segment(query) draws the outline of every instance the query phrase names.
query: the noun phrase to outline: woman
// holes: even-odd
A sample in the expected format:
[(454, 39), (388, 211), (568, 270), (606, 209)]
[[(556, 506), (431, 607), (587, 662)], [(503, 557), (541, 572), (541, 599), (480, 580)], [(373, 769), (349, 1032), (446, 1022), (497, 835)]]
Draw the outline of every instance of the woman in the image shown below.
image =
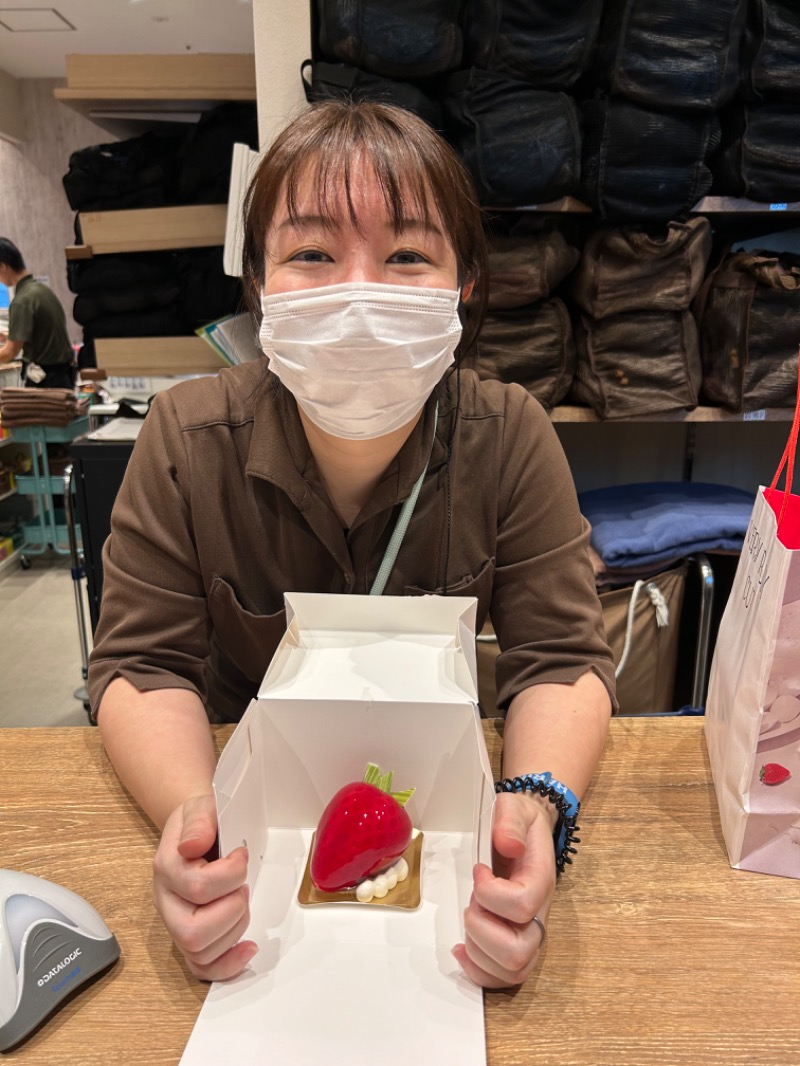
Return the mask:
[[(403, 505), (419, 482), (419, 496), (384, 588), (387, 594), (457, 594), (477, 597), (479, 626), (490, 612), (499, 640), (498, 705), (508, 710), (503, 760), (507, 778), (546, 771), (579, 797), (590, 779), (605, 741), (614, 676), (587, 554), (588, 530), (580, 515), (565, 459), (546, 415), (522, 388), (485, 381), (452, 365), (473, 347), (485, 301), (485, 256), (481, 217), (468, 179), (453, 153), (425, 124), (402, 110), (375, 104), (324, 103), (306, 111), (274, 143), (253, 177), (245, 212), (244, 280), (248, 297), (261, 314), (261, 342), (270, 364), (251, 363), (173, 388), (157, 397), (142, 430), (117, 501), (104, 557), (104, 601), (90, 668), (90, 693), (105, 744), (122, 782), (163, 831), (154, 866), (155, 904), (193, 973), (204, 979), (227, 979), (244, 969), (258, 945), (241, 939), (249, 921), (245, 848), (215, 859), (214, 754), (208, 721), (238, 720), (254, 695), (285, 627), (282, 595), (287, 591), (368, 594), (375, 581)], [(499, 794), (493, 835), (497, 870), (476, 866), (474, 893), (465, 916), (465, 940), (453, 953), (470, 978), (488, 988), (522, 983), (536, 963), (564, 845), (554, 804), (535, 790)]]

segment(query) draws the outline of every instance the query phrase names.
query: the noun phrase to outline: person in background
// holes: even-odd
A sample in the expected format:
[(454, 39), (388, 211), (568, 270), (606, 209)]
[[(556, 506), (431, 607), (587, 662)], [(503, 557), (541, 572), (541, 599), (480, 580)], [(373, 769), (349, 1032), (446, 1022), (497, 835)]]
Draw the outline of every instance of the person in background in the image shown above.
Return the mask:
[(68, 333), (65, 312), (58, 298), (48, 286), (34, 279), (19, 250), (8, 238), (0, 237), (0, 283), (15, 290), (9, 309), (8, 336), (0, 335), (0, 364), (22, 358), (24, 385), (31, 387), (72, 389), (75, 383), (74, 354)]
[(498, 706), (507, 713), (503, 754), (504, 790), (497, 796), (493, 834), (496, 864), (476, 865), (463, 942), (452, 949), (467, 976), (487, 989), (521, 984), (536, 964), (557, 877), (568, 857), (561, 815), (550, 796), (582, 796), (603, 750), (614, 694), (614, 670), (587, 550), (589, 534), (562, 449), (545, 411), (522, 387), (484, 380), (461, 364), (473, 351), (486, 301), (486, 248), (482, 216), (468, 175), (450, 147), (421, 120), (401, 109), (375, 103), (327, 102), (311, 106), (277, 138), (259, 165), (245, 203), (244, 280), (266, 357), (158, 393), (130, 458), (104, 550), (104, 594), (89, 670), (90, 699), (110, 759), (125, 786), (163, 833), (154, 861), (154, 901), (191, 971), (206, 981), (230, 978), (242, 971), (259, 947), (244, 936), (249, 920), (246, 847), (215, 857), (214, 750), (209, 722), (238, 721), (253, 698), (286, 627), (284, 594), (288, 591), (366, 595), (373, 589), (404, 502), (422, 486), (383, 592), (389, 595), (455, 595), (476, 597), (478, 630), (490, 613), (501, 651), (497, 660)]

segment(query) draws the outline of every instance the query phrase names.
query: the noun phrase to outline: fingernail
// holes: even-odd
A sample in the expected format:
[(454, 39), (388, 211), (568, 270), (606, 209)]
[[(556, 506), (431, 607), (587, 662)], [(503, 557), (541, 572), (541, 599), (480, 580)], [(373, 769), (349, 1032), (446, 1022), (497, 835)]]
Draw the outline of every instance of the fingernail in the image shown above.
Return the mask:
[(245, 883), (242, 887), (243, 894), (245, 903), (249, 905), (250, 897), (250, 888), (249, 884)]

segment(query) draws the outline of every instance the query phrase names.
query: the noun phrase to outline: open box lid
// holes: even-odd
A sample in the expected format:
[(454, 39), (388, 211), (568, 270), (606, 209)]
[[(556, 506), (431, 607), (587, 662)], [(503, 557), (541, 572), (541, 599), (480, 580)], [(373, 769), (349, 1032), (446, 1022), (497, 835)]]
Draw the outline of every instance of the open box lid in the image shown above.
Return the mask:
[[(476, 833), (476, 859), (490, 863), (493, 781), (476, 702), (474, 631), (476, 600), (464, 597), (358, 597), (342, 595), (286, 594), (288, 627), (254, 700), (221, 754), (214, 781), (219, 820), (220, 847), (224, 855), (244, 839), (255, 858), (263, 855), (267, 828), (314, 828), (329, 798), (346, 782), (360, 779), (369, 761), (393, 771), (396, 788), (415, 787), (407, 808), (413, 824), (424, 830)], [(252, 889), (258, 869), (253, 861), (248, 876)]]

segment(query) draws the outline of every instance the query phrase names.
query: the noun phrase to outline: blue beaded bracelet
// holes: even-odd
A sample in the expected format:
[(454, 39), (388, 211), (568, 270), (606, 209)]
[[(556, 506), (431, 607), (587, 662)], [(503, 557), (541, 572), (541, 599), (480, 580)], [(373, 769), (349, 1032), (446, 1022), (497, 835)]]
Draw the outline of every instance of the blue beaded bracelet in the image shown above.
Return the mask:
[(553, 834), (557, 877), (564, 871), (566, 864), (572, 864), (572, 857), (576, 852), (575, 844), (580, 843), (580, 838), (574, 834), (580, 829), (576, 822), (580, 809), (580, 803), (575, 794), (549, 772), (524, 775), (495, 782), (495, 793), (528, 791), (537, 792), (557, 807), (558, 817)]

